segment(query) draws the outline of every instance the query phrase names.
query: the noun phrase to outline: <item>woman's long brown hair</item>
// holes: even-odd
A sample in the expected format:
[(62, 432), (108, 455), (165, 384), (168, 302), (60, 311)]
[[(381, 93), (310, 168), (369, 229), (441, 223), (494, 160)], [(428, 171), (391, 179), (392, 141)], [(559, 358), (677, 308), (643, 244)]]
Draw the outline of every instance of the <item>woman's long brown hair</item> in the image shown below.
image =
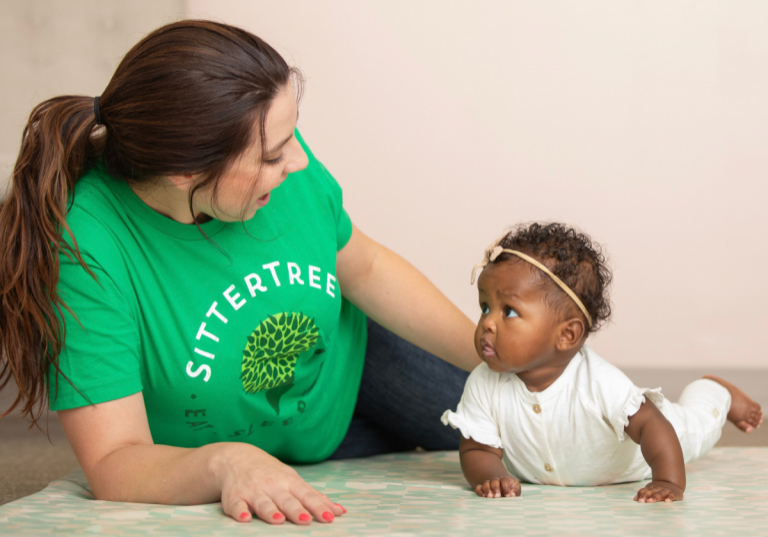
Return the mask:
[(201, 174), (202, 179), (190, 194), (190, 211), (194, 192), (211, 184), (215, 203), (218, 179), (257, 135), (264, 148), (264, 118), (274, 97), (292, 79), (299, 85), (302, 79), (273, 48), (254, 35), (234, 27), (207, 21), (182, 21), (159, 28), (136, 44), (121, 62), (99, 100), (101, 127), (96, 122), (93, 97), (67, 96), (52, 98), (35, 107), (23, 132), (21, 148), (12, 175), (10, 193), (0, 210), (0, 391), (15, 380), (19, 394), (0, 418), (17, 408), (35, 424), (47, 405), (49, 371), (53, 368), (56, 385), (62, 375), (57, 361), (67, 334), (61, 314), (69, 309), (57, 292), (61, 254), (77, 262), (93, 276), (81, 256), (66, 220), (68, 206), (74, 201), (75, 186), (82, 173), (99, 161), (110, 175), (134, 183), (154, 180), (159, 177), (182, 174)]

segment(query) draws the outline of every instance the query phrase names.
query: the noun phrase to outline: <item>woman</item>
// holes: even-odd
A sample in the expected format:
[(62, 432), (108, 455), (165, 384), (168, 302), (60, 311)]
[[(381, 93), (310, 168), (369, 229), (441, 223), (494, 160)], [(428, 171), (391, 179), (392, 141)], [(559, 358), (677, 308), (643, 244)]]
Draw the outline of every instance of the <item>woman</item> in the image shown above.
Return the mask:
[(4, 357), (0, 386), (14, 377), (20, 392), (15, 404), (36, 421), (47, 393), (50, 409), (56, 410), (97, 499), (182, 505), (222, 501), (224, 512), (245, 523), (254, 515), (269, 523), (331, 521), (346, 511), (310, 487), (286, 463), (368, 455), (413, 448), (454, 449), (459, 436), (445, 436), (438, 420), (441, 411), (457, 403), (467, 374), (402, 340), (386, 329), (467, 371), (478, 363), (472, 344), (473, 324), (412, 266), (356, 229), (343, 207), (340, 187), (307, 148), (296, 128), (301, 79), (269, 45), (243, 30), (212, 22), (182, 21), (157, 29), (127, 53), (101, 97), (59, 97), (42, 103), (31, 114), (13, 176), (13, 191), (0, 212), (1, 287), (0, 350)]

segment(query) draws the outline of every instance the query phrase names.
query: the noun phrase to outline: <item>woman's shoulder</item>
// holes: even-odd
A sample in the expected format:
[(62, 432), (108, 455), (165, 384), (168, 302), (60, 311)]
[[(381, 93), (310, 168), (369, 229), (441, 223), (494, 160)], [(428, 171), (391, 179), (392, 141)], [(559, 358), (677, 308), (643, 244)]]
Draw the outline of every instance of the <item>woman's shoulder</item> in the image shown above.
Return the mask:
[(294, 181), (294, 186), (307, 189), (316, 189), (324, 192), (331, 197), (341, 197), (341, 188), (334, 177), (323, 164), (320, 160), (318, 160), (301, 134), (297, 128), (294, 134), (308, 157), (308, 164), (306, 168), (292, 174), (297, 177), (308, 176), (314, 180), (308, 181)]
[(116, 195), (107, 183), (116, 180), (105, 173), (98, 165), (88, 169), (75, 184), (74, 192), (70, 194), (67, 210), (67, 222), (70, 226), (74, 225), (87, 227), (97, 220), (109, 219), (110, 215), (114, 213), (114, 208), (117, 203)]
[(76, 245), (80, 253), (92, 262), (105, 263), (112, 256), (119, 256), (117, 247), (116, 231), (126, 226), (120, 215), (122, 210), (120, 204), (111, 188), (107, 185), (107, 181), (115, 181), (97, 168), (91, 168), (78, 181), (67, 208), (66, 222), (70, 232), (63, 230), (64, 240), (72, 247)]

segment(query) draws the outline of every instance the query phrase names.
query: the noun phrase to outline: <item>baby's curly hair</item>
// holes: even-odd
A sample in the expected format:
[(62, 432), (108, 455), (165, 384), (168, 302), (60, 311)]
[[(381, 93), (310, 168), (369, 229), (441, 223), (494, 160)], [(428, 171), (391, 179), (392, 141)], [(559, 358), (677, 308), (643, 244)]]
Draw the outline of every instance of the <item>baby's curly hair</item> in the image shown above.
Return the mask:
[[(587, 334), (594, 333), (607, 321), (611, 314), (609, 295), (609, 286), (612, 280), (612, 275), (600, 245), (596, 243), (586, 234), (560, 223), (533, 223), (520, 224), (507, 233), (499, 243), (502, 248), (516, 250), (528, 255), (543, 264), (560, 279), (579, 297), (594, 322), (591, 328), (587, 324)], [(566, 316), (580, 310), (569, 296), (550, 278), (531, 264), (530, 267), (541, 275), (542, 284), (548, 292), (545, 299), (550, 307)], [(523, 261), (512, 254), (504, 253), (493, 262)]]

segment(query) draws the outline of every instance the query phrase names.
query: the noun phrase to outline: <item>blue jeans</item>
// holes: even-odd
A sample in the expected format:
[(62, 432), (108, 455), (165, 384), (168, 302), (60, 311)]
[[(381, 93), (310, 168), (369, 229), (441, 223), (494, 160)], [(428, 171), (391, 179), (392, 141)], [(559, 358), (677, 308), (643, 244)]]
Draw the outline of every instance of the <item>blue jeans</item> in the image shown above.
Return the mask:
[(455, 410), (464, 388), (468, 373), (407, 342), (369, 319), (367, 348), (361, 384), (355, 410), (347, 435), (330, 459), (356, 458), (388, 453), (413, 450), (418, 446), (427, 450), (458, 450), (460, 432), (441, 423), (440, 418), (446, 409)]

